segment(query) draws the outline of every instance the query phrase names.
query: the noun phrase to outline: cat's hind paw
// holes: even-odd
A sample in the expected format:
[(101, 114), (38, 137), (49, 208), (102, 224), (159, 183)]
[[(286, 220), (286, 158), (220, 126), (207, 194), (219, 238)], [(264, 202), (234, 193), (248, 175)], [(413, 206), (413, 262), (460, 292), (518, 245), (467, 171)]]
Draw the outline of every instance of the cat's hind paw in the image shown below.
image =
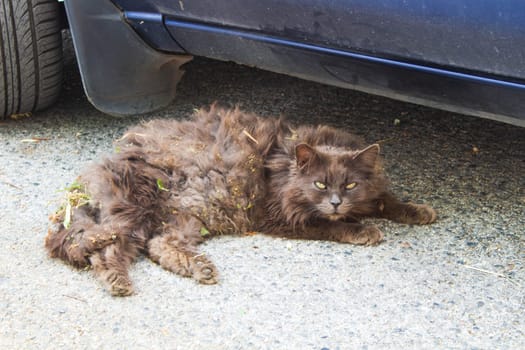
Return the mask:
[(122, 278), (117, 278), (110, 286), (110, 292), (112, 296), (120, 296), (118, 297), (128, 296), (132, 295), (134, 292), (132, 284), (128, 279), (121, 277)]
[(213, 263), (208, 259), (207, 259), (203, 253), (192, 258), (191, 269), (192, 273), (192, 277), (200, 283), (205, 284), (216, 284), (218, 281), (218, 274), (217, 269)]

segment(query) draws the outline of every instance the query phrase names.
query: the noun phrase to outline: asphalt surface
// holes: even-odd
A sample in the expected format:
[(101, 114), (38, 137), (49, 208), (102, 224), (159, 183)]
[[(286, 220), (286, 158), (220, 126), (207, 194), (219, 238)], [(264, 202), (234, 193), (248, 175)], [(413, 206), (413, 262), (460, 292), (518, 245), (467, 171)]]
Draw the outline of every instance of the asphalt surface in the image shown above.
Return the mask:
[[(169, 108), (151, 115), (122, 119), (104, 115), (93, 108), (84, 96), (74, 59), (68, 55), (63, 96), (53, 108), (21, 120), (0, 121), (0, 349), (400, 349), (525, 349), (525, 129), (492, 121), (449, 113), (304, 81), (233, 64), (201, 60), (188, 63), (176, 100)], [(223, 236), (201, 246), (219, 268), (221, 275), (219, 285), (205, 286), (169, 273), (147, 259), (141, 257), (131, 270), (137, 293), (129, 298), (112, 298), (90, 272), (77, 271), (60, 261), (48, 258), (43, 243), (47, 228), (47, 217), (56, 207), (56, 200), (85, 164), (110, 152), (113, 143), (128, 126), (153, 117), (180, 118), (214, 101), (238, 105), (262, 115), (285, 115), (294, 121), (329, 124), (362, 134), (369, 142), (380, 142), (393, 189), (401, 198), (431, 203), (439, 212), (438, 222), (429, 226), (409, 226), (373, 220), (386, 233), (386, 241), (375, 248), (314, 241), (286, 240), (260, 235), (241, 237)]]

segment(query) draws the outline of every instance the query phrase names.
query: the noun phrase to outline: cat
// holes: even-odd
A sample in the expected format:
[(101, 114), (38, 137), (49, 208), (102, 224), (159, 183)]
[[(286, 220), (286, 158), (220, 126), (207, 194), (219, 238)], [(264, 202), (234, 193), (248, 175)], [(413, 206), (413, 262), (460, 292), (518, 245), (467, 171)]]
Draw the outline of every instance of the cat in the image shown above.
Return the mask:
[(217, 269), (209, 259), (198, 251), (198, 244), (209, 237), (221, 234), (237, 234), (255, 231), (292, 238), (325, 240), (364, 245), (374, 245), (383, 241), (383, 233), (375, 226), (358, 223), (363, 217), (378, 217), (409, 224), (428, 224), (436, 221), (436, 212), (427, 205), (401, 202), (389, 191), (377, 144), (366, 146), (361, 138), (341, 130), (326, 126), (293, 126), (282, 118), (263, 118), (236, 108), (229, 109), (213, 105), (209, 108), (197, 110), (189, 120), (153, 120), (131, 128), (116, 144), (115, 152), (106, 159), (87, 168), (67, 190), (65, 203), (50, 218), (51, 224), (44, 244), (52, 257), (60, 258), (79, 268), (91, 268), (113, 296), (133, 295), (133, 286), (128, 274), (128, 267), (139, 254), (143, 253), (166, 269), (204, 284), (213, 284), (218, 282)]

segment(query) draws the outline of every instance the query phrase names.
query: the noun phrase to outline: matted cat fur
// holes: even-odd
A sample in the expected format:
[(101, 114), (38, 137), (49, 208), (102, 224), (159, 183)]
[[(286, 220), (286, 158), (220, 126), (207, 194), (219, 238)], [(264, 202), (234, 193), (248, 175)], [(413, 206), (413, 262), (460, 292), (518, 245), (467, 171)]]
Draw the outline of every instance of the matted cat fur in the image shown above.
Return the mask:
[(125, 296), (134, 292), (127, 268), (141, 252), (166, 269), (204, 284), (213, 284), (218, 282), (217, 268), (198, 248), (199, 242), (219, 234), (241, 234), (253, 231), (293, 238), (326, 240), (355, 244), (374, 245), (382, 241), (383, 233), (375, 226), (358, 223), (363, 217), (378, 217), (409, 224), (429, 224), (436, 220), (436, 212), (427, 205), (400, 202), (388, 189), (377, 144), (365, 145), (361, 138), (341, 130), (326, 126), (295, 126), (281, 118), (265, 118), (237, 109), (226, 109), (213, 105), (208, 109), (197, 110), (189, 120), (153, 120), (129, 129), (117, 143), (115, 153), (102, 161), (88, 166), (68, 189), (63, 205), (50, 217), (51, 223), (45, 244), (50, 254), (80, 268), (91, 267), (97, 277), (105, 284), (112, 295)]

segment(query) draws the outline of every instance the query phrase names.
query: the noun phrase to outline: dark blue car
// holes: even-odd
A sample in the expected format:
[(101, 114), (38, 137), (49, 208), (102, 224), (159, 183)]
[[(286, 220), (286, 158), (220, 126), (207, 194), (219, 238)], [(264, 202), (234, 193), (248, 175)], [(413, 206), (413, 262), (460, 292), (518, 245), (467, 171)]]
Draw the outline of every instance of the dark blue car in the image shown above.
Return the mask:
[(60, 88), (61, 64), (60, 30), (67, 22), (71, 31), (86, 94), (97, 108), (107, 113), (124, 115), (142, 113), (161, 108), (172, 101), (177, 83), (181, 76), (180, 67), (194, 55), (235, 62), (319, 82), (458, 112), (525, 125), (525, 1), (515, 0), (176, 0), (65, 0), (65, 16), (57, 0), (2, 0), (0, 7), (0, 110), (3, 116), (40, 109), (52, 103)]

